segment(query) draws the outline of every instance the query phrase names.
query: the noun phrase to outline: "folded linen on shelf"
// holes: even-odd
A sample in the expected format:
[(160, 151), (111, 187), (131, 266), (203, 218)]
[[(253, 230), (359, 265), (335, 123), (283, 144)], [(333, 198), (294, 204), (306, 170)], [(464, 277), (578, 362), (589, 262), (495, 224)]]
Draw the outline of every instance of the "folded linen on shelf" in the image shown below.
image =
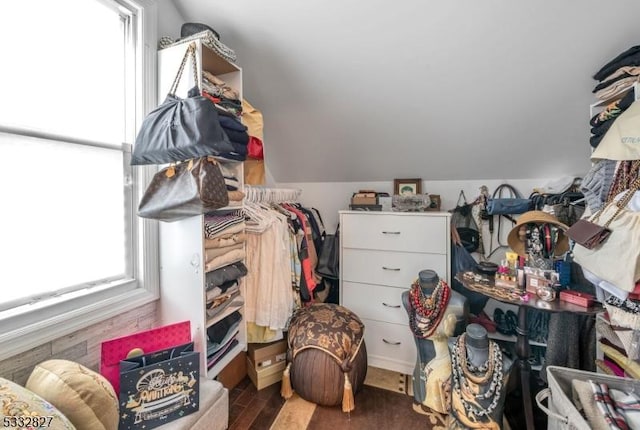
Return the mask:
[(625, 78), (621, 79), (600, 90), (595, 93), (595, 97), (601, 100), (606, 100), (610, 98), (614, 97), (623, 93), (632, 85), (636, 82), (640, 80), (640, 76), (632, 76)]
[(230, 246), (221, 247), (217, 248), (205, 248), (205, 261), (210, 261), (217, 257), (221, 256), (235, 250), (243, 249), (243, 243), (238, 243)]
[(236, 262), (231, 264), (230, 264), (209, 272), (205, 274), (205, 288), (208, 290), (223, 285), (228, 282), (238, 279), (247, 275), (248, 271), (247, 268), (243, 262)]
[(243, 231), (239, 233), (234, 233), (228, 234), (218, 237), (211, 239), (205, 239), (205, 248), (220, 248), (243, 243), (246, 241), (246, 235)]
[(241, 210), (234, 210), (227, 214), (221, 215), (211, 215), (209, 214), (205, 215), (204, 224), (204, 232), (206, 238), (212, 238), (219, 233), (230, 227), (244, 222), (244, 217)]
[(213, 343), (220, 343), (225, 337), (232, 326), (237, 322), (242, 320), (242, 315), (239, 311), (235, 311), (214, 324), (207, 328), (207, 335), (209, 340)]
[(636, 45), (626, 50), (608, 62), (603, 66), (593, 76), (594, 79), (601, 81), (605, 79), (621, 67), (628, 66), (640, 66), (640, 45)]
[(227, 343), (222, 349), (212, 356), (207, 358), (207, 366), (209, 370), (214, 366), (231, 350), (240, 343), (235, 336), (234, 338)]
[(213, 96), (219, 96), (224, 97), (230, 99), (234, 99), (239, 100), (239, 92), (235, 89), (231, 87), (224, 81), (213, 74), (206, 70), (202, 70), (203, 80), (203, 87), (209, 91)]
[(206, 291), (206, 301), (209, 302), (215, 300), (219, 296), (226, 293), (229, 294), (239, 290), (238, 280), (231, 280), (219, 286), (217, 286)]
[(196, 40), (201, 40), (201, 42), (221, 57), (233, 63), (237, 62), (237, 56), (234, 50), (233, 50), (216, 38), (214, 33), (208, 30), (206, 30), (178, 40), (172, 44), (167, 45), (163, 45), (163, 47), (170, 47), (179, 44)]
[(234, 307), (241, 306), (244, 302), (244, 298), (240, 295), (240, 291), (238, 290), (233, 293), (229, 294), (224, 294), (216, 299), (217, 301), (217, 306), (206, 310), (208, 319), (210, 319), (215, 317), (220, 314), (226, 309), (230, 307)]
[(621, 66), (608, 76), (601, 80), (601, 82), (605, 83), (621, 76), (632, 75), (640, 75), (640, 67), (636, 66)]
[(605, 122), (610, 121), (614, 119), (631, 106), (631, 105), (635, 99), (635, 91), (631, 90), (625, 95), (621, 98), (607, 105), (604, 110), (596, 114), (591, 118), (590, 123), (591, 127), (596, 127)]
[(211, 271), (227, 265), (233, 263), (243, 260), (246, 256), (244, 249), (235, 249), (231, 251), (217, 257), (216, 257), (209, 261), (206, 261), (205, 268), (205, 272)]
[(231, 342), (239, 333), (239, 328), (240, 321), (238, 321), (229, 331), (223, 340), (219, 343), (214, 343), (207, 339), (207, 357), (212, 357)]

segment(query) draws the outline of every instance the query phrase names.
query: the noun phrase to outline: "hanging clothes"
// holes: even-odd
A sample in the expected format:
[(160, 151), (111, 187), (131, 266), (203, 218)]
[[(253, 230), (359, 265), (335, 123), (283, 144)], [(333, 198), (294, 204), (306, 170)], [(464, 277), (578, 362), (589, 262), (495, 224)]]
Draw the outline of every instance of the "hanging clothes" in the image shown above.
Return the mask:
[[(286, 217), (264, 206), (249, 203), (244, 206), (248, 218), (246, 236), (246, 258), (245, 263), (249, 272), (245, 278), (243, 295), (245, 299), (245, 316), (248, 322), (269, 329), (268, 331), (260, 330), (255, 327), (248, 331), (249, 342), (259, 342), (271, 340), (263, 338), (273, 336), (285, 329), (294, 307), (294, 294), (291, 283), (290, 237)], [(263, 337), (255, 340), (254, 336)]]

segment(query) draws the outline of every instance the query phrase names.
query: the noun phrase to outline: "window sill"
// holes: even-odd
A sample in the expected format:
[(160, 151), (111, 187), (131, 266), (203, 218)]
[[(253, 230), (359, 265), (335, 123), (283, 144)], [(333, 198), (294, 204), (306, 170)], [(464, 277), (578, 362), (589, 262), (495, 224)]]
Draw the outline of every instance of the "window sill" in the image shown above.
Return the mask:
[(95, 302), (52, 317), (41, 320), (36, 323), (17, 328), (7, 332), (0, 333), (0, 360), (6, 359), (92, 325), (152, 302), (159, 298), (157, 291), (150, 291), (143, 288), (137, 288), (103, 300), (96, 300)]

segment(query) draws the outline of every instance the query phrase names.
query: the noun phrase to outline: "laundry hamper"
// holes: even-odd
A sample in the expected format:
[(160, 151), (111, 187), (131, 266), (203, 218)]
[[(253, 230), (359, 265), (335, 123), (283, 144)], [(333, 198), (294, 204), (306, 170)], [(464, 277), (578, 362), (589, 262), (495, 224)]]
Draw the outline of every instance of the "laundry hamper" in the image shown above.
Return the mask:
[[(548, 415), (548, 423), (547, 430), (588, 430), (592, 428), (575, 406), (572, 400), (572, 380), (584, 381), (593, 380), (594, 382), (607, 384), (611, 388), (626, 391), (640, 392), (640, 380), (624, 378), (568, 368), (557, 366), (547, 366), (548, 388), (541, 391), (536, 395), (536, 401), (541, 410)], [(548, 398), (548, 408), (541, 403)]]
[(297, 311), (293, 316), (289, 326), (287, 358), (289, 362), (283, 375), (282, 396), (289, 399), (293, 389), (303, 399), (323, 406), (334, 406), (342, 403), (342, 411), (349, 412), (355, 408), (353, 396), (362, 386), (366, 376), (367, 366), (366, 349), (364, 339), (364, 326), (358, 317), (350, 310), (342, 306), (326, 303), (310, 305)]

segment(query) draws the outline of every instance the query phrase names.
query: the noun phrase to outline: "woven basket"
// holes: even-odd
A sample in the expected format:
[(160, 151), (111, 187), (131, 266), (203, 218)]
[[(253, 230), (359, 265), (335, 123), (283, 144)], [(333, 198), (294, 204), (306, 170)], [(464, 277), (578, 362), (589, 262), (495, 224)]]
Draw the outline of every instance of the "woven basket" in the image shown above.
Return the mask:
[[(640, 381), (636, 380), (606, 375), (601, 375), (596, 373), (556, 366), (548, 366), (546, 371), (549, 387), (539, 392), (536, 396), (536, 401), (541, 410), (548, 415), (548, 430), (564, 429), (579, 430), (591, 430), (591, 427), (575, 406), (572, 400), (572, 380), (586, 381), (591, 380), (598, 383), (605, 383), (611, 388), (627, 391), (640, 392)], [(544, 399), (548, 399), (548, 408), (542, 404)]]

